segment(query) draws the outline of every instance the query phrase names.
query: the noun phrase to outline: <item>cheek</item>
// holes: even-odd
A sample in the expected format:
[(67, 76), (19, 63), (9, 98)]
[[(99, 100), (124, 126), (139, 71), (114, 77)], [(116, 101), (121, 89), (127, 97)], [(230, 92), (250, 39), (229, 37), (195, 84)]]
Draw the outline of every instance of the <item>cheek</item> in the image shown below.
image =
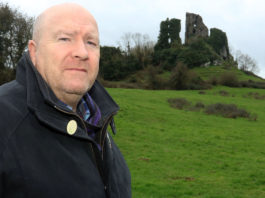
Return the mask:
[(91, 62), (90, 66), (92, 71), (93, 71), (97, 72), (99, 69), (99, 54), (96, 55), (92, 57), (94, 58), (90, 58)]
[(95, 64), (93, 70), (94, 71), (94, 75), (97, 76), (99, 69), (99, 61), (97, 60), (96, 59)]

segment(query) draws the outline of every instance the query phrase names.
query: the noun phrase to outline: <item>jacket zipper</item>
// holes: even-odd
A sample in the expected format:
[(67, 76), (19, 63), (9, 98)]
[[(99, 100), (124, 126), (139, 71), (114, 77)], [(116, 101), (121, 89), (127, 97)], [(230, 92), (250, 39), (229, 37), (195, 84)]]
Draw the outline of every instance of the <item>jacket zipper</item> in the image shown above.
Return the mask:
[[(107, 118), (103, 124), (102, 128), (100, 132), (100, 142), (99, 142), (101, 149), (102, 147), (101, 156), (101, 157), (103, 161), (104, 145), (105, 139), (107, 134), (107, 130), (104, 131), (104, 128), (109, 125), (110, 122), (113, 117), (117, 112), (114, 112)], [(82, 126), (83, 124), (85, 130), (87, 131), (87, 128), (83, 120), (78, 114), (69, 112), (66, 111), (61, 109), (55, 105), (53, 105), (55, 109), (56, 109), (61, 112), (66, 113), (66, 114), (75, 116), (81, 120)], [(98, 160), (96, 159), (95, 152), (92, 145), (91, 144), (93, 143), (90, 143), (90, 149), (91, 149), (94, 160), (96, 163), (97, 167), (103, 178), (103, 173), (101, 169), (98, 164)], [(104, 135), (103, 140), (101, 145), (102, 133), (104, 133)]]
[[(111, 121), (113, 117), (117, 112), (114, 112), (106, 119), (102, 126), (102, 128), (100, 132), (100, 136), (99, 143), (102, 149), (101, 154), (102, 161), (103, 161), (104, 145), (105, 139), (107, 135), (107, 128), (104, 132), (104, 128), (108, 126)], [(94, 149), (93, 148), (92, 143), (90, 143), (90, 149), (91, 149), (94, 160), (96, 163), (97, 168), (102, 178), (104, 185), (105, 192), (107, 189), (107, 183), (106, 185), (104, 181), (104, 177), (103, 170), (99, 167), (98, 160), (96, 158)], [(83, 120), (78, 114), (65, 111), (61, 109), (55, 105), (53, 105), (55, 109), (64, 113), (75, 116), (80, 119), (83, 125), (85, 130), (87, 131), (87, 128)], [(101, 145), (101, 141), (102, 135), (104, 133), (102, 144)]]
[[(81, 119), (81, 122), (86, 132), (87, 132), (87, 128), (83, 120), (78, 114), (65, 111), (61, 109), (55, 105), (54, 104), (54, 108), (61, 112), (66, 113), (66, 114), (76, 116), (80, 121)], [(90, 147), (94, 160), (96, 163), (98, 169), (100, 172), (100, 169), (97, 162), (94, 150), (92, 146), (92, 144), (90, 141)]]
[[(102, 128), (100, 132), (100, 145), (102, 149), (102, 154), (101, 152), (102, 156), (101, 157), (103, 161), (104, 155), (103, 157), (104, 149), (104, 145), (107, 134), (107, 127), (106, 130), (104, 131), (103, 131), (105, 127), (106, 127), (108, 126), (113, 118), (113, 116), (118, 112), (115, 112), (113, 113), (108, 117), (104, 123)], [(104, 132), (103, 138), (102, 140), (102, 135)]]

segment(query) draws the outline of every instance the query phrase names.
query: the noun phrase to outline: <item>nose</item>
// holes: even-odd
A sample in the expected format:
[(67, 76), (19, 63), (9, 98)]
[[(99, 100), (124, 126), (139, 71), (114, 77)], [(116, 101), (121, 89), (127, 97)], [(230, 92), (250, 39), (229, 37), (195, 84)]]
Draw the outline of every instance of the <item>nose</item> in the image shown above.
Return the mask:
[(88, 51), (86, 47), (86, 44), (82, 41), (77, 41), (75, 47), (73, 51), (73, 55), (75, 59), (76, 58), (82, 60), (87, 60), (88, 58)]

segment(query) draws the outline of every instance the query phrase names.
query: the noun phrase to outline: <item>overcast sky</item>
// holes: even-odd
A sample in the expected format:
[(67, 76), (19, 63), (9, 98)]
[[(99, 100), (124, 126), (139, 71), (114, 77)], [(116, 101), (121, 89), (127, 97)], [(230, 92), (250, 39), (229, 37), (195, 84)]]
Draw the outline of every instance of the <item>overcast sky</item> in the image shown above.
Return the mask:
[[(185, 27), (185, 13), (188, 12), (198, 14), (203, 18), (203, 22), (209, 29), (215, 27), (220, 29), (227, 34), (229, 45), (234, 51), (239, 50), (243, 53), (248, 54), (257, 61), (260, 70), (259, 75), (265, 78), (265, 0), (173, 0), (77, 0), (72, 2), (77, 3), (85, 7), (93, 14), (97, 21), (99, 26), (101, 45), (109, 45), (116, 46), (121, 39), (122, 35), (128, 32), (135, 33), (148, 34), (152, 40), (156, 42), (159, 32), (159, 26), (161, 21), (167, 18), (174, 18), (181, 19), (181, 35), (182, 41), (184, 41)], [(50, 6), (60, 3), (67, 2), (62, 0), (0, 0), (3, 2), (7, 2), (21, 11), (30, 16), (36, 16)]]

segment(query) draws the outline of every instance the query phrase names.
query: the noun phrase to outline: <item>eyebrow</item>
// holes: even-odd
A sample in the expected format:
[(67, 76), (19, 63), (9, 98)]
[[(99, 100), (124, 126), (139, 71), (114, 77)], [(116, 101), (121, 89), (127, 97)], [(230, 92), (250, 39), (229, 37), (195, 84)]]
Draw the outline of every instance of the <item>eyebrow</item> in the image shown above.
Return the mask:
[(68, 35), (69, 36), (73, 36), (77, 34), (77, 31), (73, 31), (73, 32), (62, 30), (58, 30), (60, 31), (55, 32), (54, 36), (55, 34), (55, 38), (56, 37), (62, 34)]
[[(54, 33), (55, 37), (57, 37), (62, 34), (64, 34), (68, 36), (72, 36), (71, 37), (76, 35), (77, 34), (79, 33), (76, 31), (75, 31), (60, 30)], [(96, 33), (87, 33), (85, 36), (89, 39), (96, 39), (99, 43), (99, 38)]]

